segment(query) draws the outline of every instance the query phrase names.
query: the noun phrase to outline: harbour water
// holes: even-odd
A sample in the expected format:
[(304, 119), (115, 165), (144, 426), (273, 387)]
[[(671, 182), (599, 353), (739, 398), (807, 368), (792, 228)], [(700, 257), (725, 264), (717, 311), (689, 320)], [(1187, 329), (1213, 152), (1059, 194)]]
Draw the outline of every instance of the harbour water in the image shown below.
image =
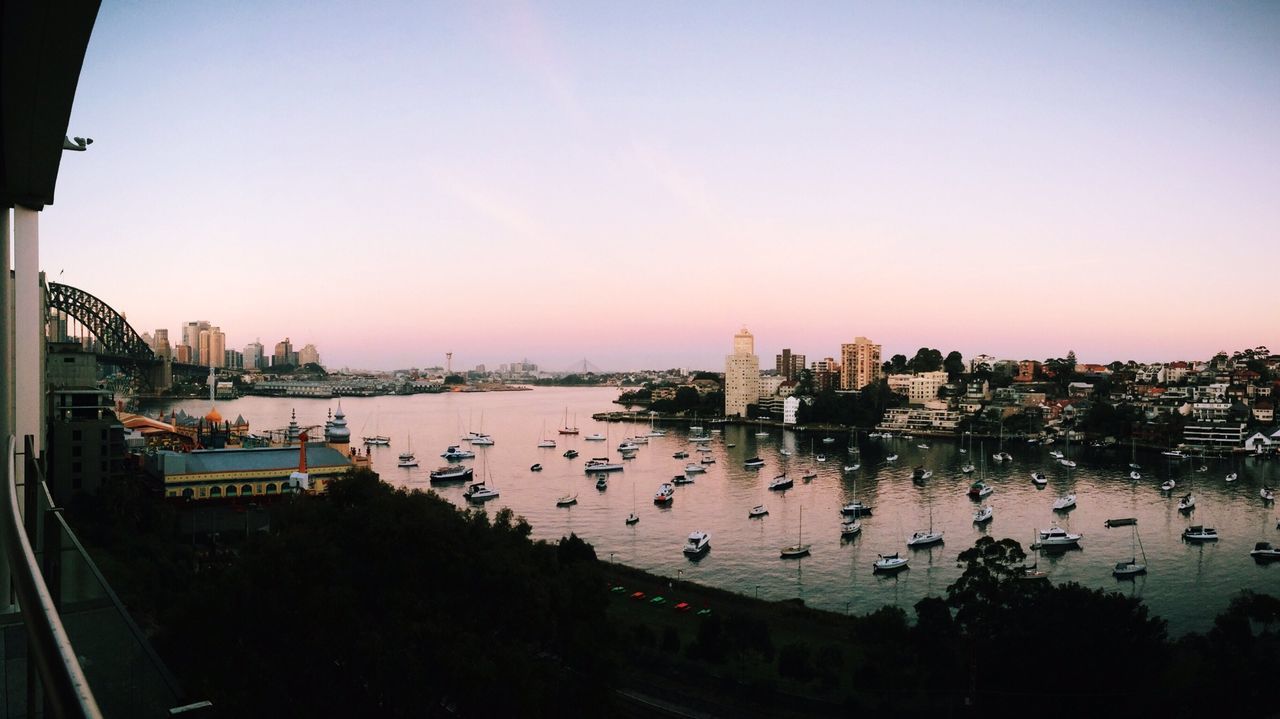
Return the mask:
[[(1174, 460), (1153, 452), (1138, 454), (1142, 480), (1129, 479), (1130, 449), (1069, 448), (1077, 468), (1062, 467), (1048, 452), (1068, 449), (1060, 443), (1047, 447), (1006, 440), (1012, 462), (993, 463), (994, 441), (962, 454), (958, 440), (857, 438), (862, 468), (848, 473), (850, 436), (800, 433), (776, 428), (757, 438), (757, 426), (704, 426), (721, 430), (708, 445), (715, 460), (692, 484), (678, 486), (670, 507), (654, 506), (653, 492), (699, 457), (685, 427), (658, 427), (668, 434), (650, 439), (601, 492), (582, 465), (593, 456), (619, 457), (616, 447), (623, 438), (649, 430), (644, 424), (593, 422), (591, 414), (615, 409), (616, 388), (539, 388), (525, 392), (462, 393), (341, 399), (354, 439), (376, 433), (392, 437), (390, 447), (372, 447), (374, 469), (391, 485), (434, 491), (463, 506), (463, 483), (430, 484), (427, 473), (445, 463), (438, 455), (470, 430), (492, 435), (495, 445), (474, 447), (477, 458), (466, 462), (502, 494), (485, 507), (491, 513), (506, 505), (529, 521), (536, 537), (553, 540), (573, 532), (593, 544), (600, 558), (771, 600), (800, 598), (814, 608), (862, 613), (891, 603), (908, 610), (925, 595), (942, 595), (961, 572), (956, 556), (985, 534), (1031, 544), (1036, 529), (1057, 525), (1084, 535), (1078, 550), (1039, 556), (1039, 566), (1056, 582), (1073, 581), (1142, 598), (1153, 612), (1169, 620), (1171, 634), (1205, 630), (1241, 588), (1280, 595), (1280, 564), (1258, 565), (1248, 556), (1256, 541), (1280, 542), (1276, 508), (1259, 498), (1260, 487), (1280, 485), (1280, 462), (1245, 459)], [(223, 417), (245, 416), (256, 434), (286, 426), (294, 409), (301, 425), (321, 425), (338, 400), (248, 397), (217, 404)], [(1131, 527), (1105, 528), (1106, 518), (1134, 517), (1149, 567), (1148, 574), (1120, 581), (1110, 574), (1115, 563), (1133, 556)], [(839, 507), (856, 497), (875, 509), (853, 540), (841, 539)], [(870, 569), (879, 552), (909, 555), (910, 567), (895, 575), (874, 575)], [(907, 549), (906, 538), (929, 525), (944, 532), (944, 543), (925, 549)], [(695, 562), (680, 551), (693, 530), (709, 532), (712, 548)], [(1202, 544), (1184, 543), (1180, 533), (1189, 523), (1217, 527), (1220, 540)], [(980, 476), (983, 456), (994, 493), (978, 503), (965, 495), (970, 483)], [(797, 542), (803, 506), (803, 542), (812, 545), (810, 557), (781, 560), (778, 549)], [(409, 439), (421, 466), (406, 470), (395, 465)], [(1050, 510), (1055, 498), (1075, 492), (1078, 506), (1067, 514)], [(784, 471), (796, 481), (785, 493), (765, 490), (770, 480)], [(975, 527), (971, 517), (981, 503), (994, 506), (994, 520)], [(204, 414), (208, 400), (188, 400), (165, 406)], [(1177, 511), (1178, 498), (1191, 491), (1198, 501), (1190, 515)], [(910, 480), (914, 465), (930, 468), (934, 476), (920, 484)], [(566, 417), (581, 430), (577, 436), (556, 434)], [(1031, 472), (1044, 471), (1050, 480), (1043, 490), (1032, 483)], [(556, 498), (576, 492), (577, 505), (557, 508)], [(763, 502), (769, 515), (749, 520), (747, 511)], [(746, 469), (743, 462), (756, 455), (766, 461), (762, 469)], [(1178, 484), (1173, 492), (1160, 492), (1159, 484), (1172, 476)], [(959, 468), (970, 460), (981, 469), (967, 476)], [(595, 431), (608, 436), (608, 443), (584, 440)], [(536, 448), (542, 437), (556, 440), (557, 448)], [(632, 526), (623, 521), (634, 507), (641, 520)], [(569, 447), (581, 452), (575, 460), (561, 456)], [(1224, 477), (1235, 470), (1240, 479), (1228, 484)], [(679, 449), (689, 452), (689, 459), (672, 458)]]

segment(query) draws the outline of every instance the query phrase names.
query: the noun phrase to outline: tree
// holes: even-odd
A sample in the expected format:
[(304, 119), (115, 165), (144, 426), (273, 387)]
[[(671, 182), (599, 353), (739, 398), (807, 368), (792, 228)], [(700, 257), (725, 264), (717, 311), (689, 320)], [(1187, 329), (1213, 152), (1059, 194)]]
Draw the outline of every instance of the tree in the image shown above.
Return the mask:
[(947, 372), (950, 381), (954, 381), (964, 374), (965, 367), (961, 352), (953, 350), (946, 357), (943, 362), (943, 367)]
[(943, 356), (940, 350), (923, 347), (921, 347), (913, 358), (907, 362), (907, 367), (909, 371), (918, 373), (925, 372), (932, 372), (942, 369), (943, 363)]
[(906, 356), (901, 354), (894, 354), (889, 362), (885, 363), (885, 374), (905, 374), (911, 371), (908, 365), (908, 360)]
[(694, 409), (699, 406), (699, 395), (696, 389), (690, 386), (685, 385), (678, 388), (675, 397), (675, 403), (677, 411), (686, 411)]

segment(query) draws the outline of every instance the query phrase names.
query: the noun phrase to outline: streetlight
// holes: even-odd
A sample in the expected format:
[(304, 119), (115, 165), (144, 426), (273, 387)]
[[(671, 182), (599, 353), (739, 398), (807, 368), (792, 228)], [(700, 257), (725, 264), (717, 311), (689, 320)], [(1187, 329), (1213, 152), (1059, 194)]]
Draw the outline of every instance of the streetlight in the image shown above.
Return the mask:
[(678, 569), (677, 572), (677, 581), (681, 581), (682, 579), (682, 569)]
[(613, 563), (614, 561), (614, 552), (610, 552), (609, 556), (610, 558), (610, 563)]
[(758, 595), (759, 585), (755, 585), (755, 597), (758, 601)]

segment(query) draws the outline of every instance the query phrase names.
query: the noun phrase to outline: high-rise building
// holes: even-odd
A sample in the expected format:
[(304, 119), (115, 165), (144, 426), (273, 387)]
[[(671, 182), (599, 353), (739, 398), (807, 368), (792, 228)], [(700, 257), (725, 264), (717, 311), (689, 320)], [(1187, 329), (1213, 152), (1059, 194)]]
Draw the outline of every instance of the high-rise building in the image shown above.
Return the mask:
[(789, 348), (784, 348), (781, 354), (775, 356), (775, 367), (778, 375), (782, 376), (787, 380), (795, 380), (799, 371), (805, 368), (806, 355), (793, 354)]
[(225, 335), (218, 326), (200, 330), (198, 337), (197, 363), (208, 367), (225, 367)]
[(239, 351), (232, 349), (228, 349), (224, 351), (224, 362), (223, 367), (231, 369), (244, 369), (244, 355)]
[(735, 335), (733, 342), (733, 354), (726, 356), (725, 371), (725, 416), (747, 416), (747, 405), (758, 403), (759, 393), (759, 359), (754, 353), (754, 339), (745, 327)]
[(276, 344), (271, 360), (272, 366), (287, 365), (297, 365), (297, 356), (292, 347), (290, 339), (287, 336), (283, 341)]
[(175, 349), (174, 360), (179, 363), (188, 364), (193, 364), (192, 357), (192, 348), (188, 345), (184, 343), (179, 345)]
[(255, 341), (246, 345), (243, 351), (243, 361), (245, 369), (264, 369), (264, 363), (263, 346), (259, 341)]
[(152, 349), (159, 357), (168, 358), (172, 356), (172, 349), (169, 342), (167, 329), (156, 329), (153, 339)]
[(193, 364), (201, 364), (201, 357), (199, 353), (199, 340), (200, 332), (210, 329), (210, 321), (189, 321), (183, 325), (182, 332), (182, 343), (189, 347), (191, 356), (189, 362)]
[(315, 364), (320, 365), (320, 357), (317, 348), (312, 344), (306, 344), (297, 354), (298, 359), (297, 361), (298, 365)]
[(839, 385), (840, 371), (840, 366), (834, 358), (828, 357), (812, 363), (811, 369), (813, 390), (818, 393), (836, 389)]
[(881, 346), (864, 337), (857, 337), (853, 344), (841, 344), (841, 363), (840, 388), (847, 390), (858, 390), (879, 380), (882, 370), (881, 359)]

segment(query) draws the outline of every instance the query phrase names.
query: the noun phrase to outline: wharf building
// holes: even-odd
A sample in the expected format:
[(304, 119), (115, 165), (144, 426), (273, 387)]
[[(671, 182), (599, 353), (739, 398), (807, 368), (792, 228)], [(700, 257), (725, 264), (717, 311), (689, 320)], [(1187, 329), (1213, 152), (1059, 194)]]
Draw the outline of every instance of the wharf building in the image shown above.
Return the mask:
[(754, 353), (754, 337), (745, 327), (735, 335), (733, 343), (733, 353), (726, 357), (725, 366), (725, 417), (737, 416), (746, 418), (748, 405), (756, 404), (760, 395), (759, 386), (759, 359)]
[(340, 405), (325, 425), (323, 442), (313, 442), (305, 430), (299, 427), (295, 417), (291, 419), (283, 446), (243, 449), (215, 449), (186, 452), (161, 451), (148, 458), (147, 470), (162, 481), (166, 498), (179, 501), (208, 500), (235, 500), (246, 497), (268, 498), (296, 492), (325, 493), (328, 483), (343, 476), (354, 467), (369, 467), (369, 459), (350, 446), (350, 431)]

